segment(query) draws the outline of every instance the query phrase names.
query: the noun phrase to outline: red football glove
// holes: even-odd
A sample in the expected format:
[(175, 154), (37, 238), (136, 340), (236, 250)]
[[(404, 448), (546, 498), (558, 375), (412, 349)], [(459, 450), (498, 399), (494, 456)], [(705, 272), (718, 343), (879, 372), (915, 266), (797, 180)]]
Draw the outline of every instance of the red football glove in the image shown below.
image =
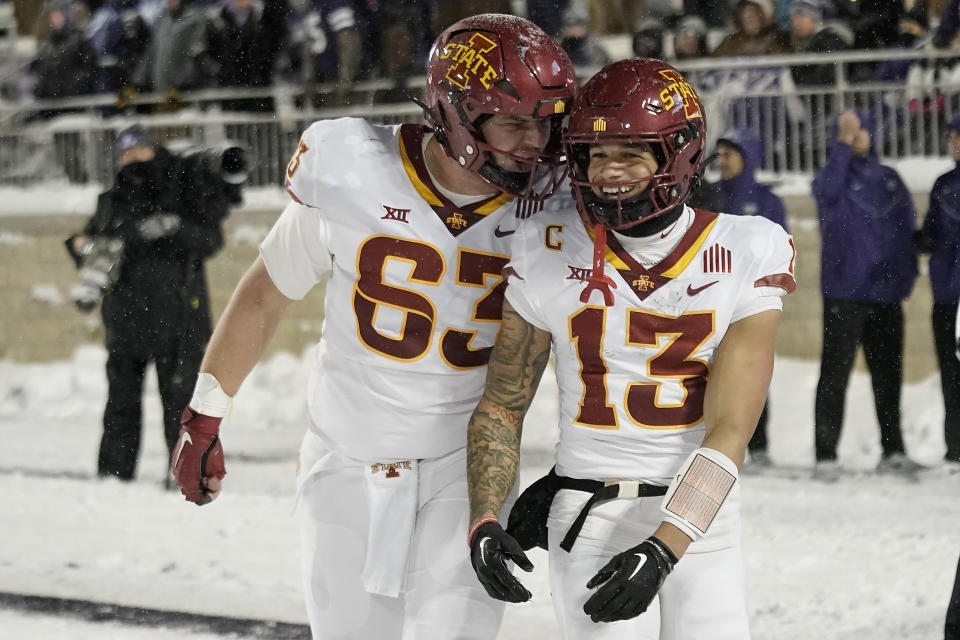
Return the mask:
[(186, 500), (201, 505), (207, 504), (217, 497), (220, 491), (220, 480), (226, 475), (223, 452), (218, 435), (221, 418), (208, 416), (198, 413), (188, 406), (183, 412), (178, 442), (171, 459), (171, 466), (175, 480)]

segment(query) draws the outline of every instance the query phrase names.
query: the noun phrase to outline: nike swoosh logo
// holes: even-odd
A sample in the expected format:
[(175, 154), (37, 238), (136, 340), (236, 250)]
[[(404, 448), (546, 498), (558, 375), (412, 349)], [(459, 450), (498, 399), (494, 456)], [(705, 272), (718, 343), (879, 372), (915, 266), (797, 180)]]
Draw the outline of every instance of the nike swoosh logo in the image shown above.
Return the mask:
[(494, 231), (494, 235), (498, 238), (505, 237), (514, 234), (516, 230), (510, 230), (506, 231), (502, 230), (501, 229), (498, 224)]
[(687, 294), (690, 296), (694, 296), (698, 294), (704, 290), (717, 283), (719, 281), (713, 281), (706, 284), (696, 288), (692, 287), (692, 285), (688, 285), (687, 290)]
[(638, 558), (639, 562), (637, 566), (628, 578), (628, 580), (633, 579), (640, 570), (645, 564), (647, 560), (647, 556), (645, 554), (638, 553), (633, 554)]
[(666, 238), (673, 230), (676, 226), (677, 222), (675, 222), (669, 229), (661, 233), (661, 236), (660, 234), (661, 239)]
[(176, 453), (173, 459), (174, 462), (178, 461), (181, 454), (184, 446), (188, 443), (192, 445), (192, 439), (189, 432), (184, 431), (179, 443)]

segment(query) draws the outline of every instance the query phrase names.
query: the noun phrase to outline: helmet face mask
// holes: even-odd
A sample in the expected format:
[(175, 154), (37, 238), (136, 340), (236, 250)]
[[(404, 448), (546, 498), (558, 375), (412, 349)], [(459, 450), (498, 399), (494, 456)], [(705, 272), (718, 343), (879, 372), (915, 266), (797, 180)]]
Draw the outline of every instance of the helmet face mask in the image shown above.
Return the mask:
[[(567, 56), (556, 42), (531, 22), (518, 17), (495, 14), (485, 14), (461, 20), (444, 31), (435, 42), (429, 54), (424, 110), (426, 118), (448, 155), (466, 169), (478, 174), (498, 189), (524, 199), (543, 200), (559, 185), (565, 170), (561, 140), (561, 120), (568, 112), (576, 90), (574, 69)], [(550, 119), (550, 134), (544, 148), (532, 153), (527, 150), (500, 149), (490, 144), (481, 131), (484, 122), (498, 114)], [(520, 170), (509, 170), (501, 166), (496, 156), (503, 157)]]
[[(695, 90), (675, 69), (658, 60), (622, 60), (605, 67), (585, 85), (576, 101), (564, 142), (571, 178), (571, 184), (581, 217), (590, 224), (599, 223), (612, 230), (625, 230), (653, 219), (683, 204), (700, 182), (699, 170), (706, 134), (706, 121), (701, 102)], [(657, 159), (658, 168), (652, 176), (615, 183), (592, 182), (588, 176), (590, 146), (597, 144), (646, 144)], [(598, 196), (594, 190), (612, 186), (622, 187), (646, 181), (647, 187), (639, 194), (618, 191), (610, 196)]]

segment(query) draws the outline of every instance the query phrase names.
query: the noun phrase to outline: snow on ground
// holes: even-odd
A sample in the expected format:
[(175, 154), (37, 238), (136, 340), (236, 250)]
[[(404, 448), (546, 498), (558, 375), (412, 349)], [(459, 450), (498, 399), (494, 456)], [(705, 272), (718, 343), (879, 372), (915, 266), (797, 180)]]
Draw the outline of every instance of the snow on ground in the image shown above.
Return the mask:
[[(303, 623), (296, 520), (291, 513), (295, 452), (303, 430), (306, 359), (282, 354), (257, 367), (240, 392), (223, 434), (229, 474), (224, 496), (201, 510), (161, 487), (165, 464), (155, 379), (150, 375), (145, 403), (145, 433), (138, 480), (129, 484), (93, 479), (106, 384), (103, 369), (106, 353), (98, 346), (84, 346), (70, 361), (50, 364), (0, 364), (0, 592), (63, 597), (164, 610)], [(832, 486), (812, 481), (812, 405), (818, 363), (780, 359), (771, 393), (771, 455), (779, 465), (776, 473), (744, 476), (743, 534), (754, 639), (931, 639), (942, 637), (943, 618), (960, 549), (960, 477), (929, 472), (916, 483), (871, 473), (880, 453), (869, 379), (857, 371), (852, 378), (840, 457), (850, 474)], [(0, 608), (0, 638), (164, 640), (237, 636), (87, 621)], [(904, 430), (909, 453), (926, 464), (937, 465), (944, 452), (939, 381), (935, 376), (904, 389)], [(546, 554), (534, 549), (535, 573), (522, 576), (535, 595), (533, 602), (509, 608), (500, 636), (504, 640), (557, 637), (549, 596)], [(549, 372), (529, 416), (524, 442), (522, 484), (527, 485), (549, 467), (556, 412), (555, 386)]]

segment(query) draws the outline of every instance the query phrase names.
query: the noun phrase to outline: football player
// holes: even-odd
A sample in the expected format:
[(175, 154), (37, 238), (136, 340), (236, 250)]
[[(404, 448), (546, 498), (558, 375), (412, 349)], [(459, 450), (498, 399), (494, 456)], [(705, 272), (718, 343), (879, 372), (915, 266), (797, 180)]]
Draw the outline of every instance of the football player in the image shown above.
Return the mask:
[(505, 266), (517, 213), (527, 213), (545, 199), (563, 176), (561, 126), (575, 93), (574, 69), (559, 45), (531, 22), (507, 15), (484, 14), (460, 21), (441, 33), (430, 52), (424, 110), (429, 125), (378, 126), (357, 117), (316, 122), (306, 130), (287, 169), (286, 186), (293, 200), (260, 246), (260, 255), (240, 282), (211, 339), (194, 397), (184, 414), (180, 442), (172, 461), (179, 486), (187, 499), (201, 505), (219, 495), (224, 470), (217, 430), (231, 399), (264, 350), (286, 309), (327, 276), (323, 330), (308, 391), (309, 425), (301, 450), (298, 491), (301, 506), (305, 597), (313, 638), (479, 639), (496, 637), (503, 607), (485, 596), (463, 552), (463, 533), (469, 528), (465, 463), (466, 423), (482, 392), (486, 367), (499, 326)]
[[(469, 423), (468, 472), (471, 507), (471, 557), (478, 576), (493, 598), (521, 602), (531, 595), (505, 567), (508, 559), (530, 569), (524, 550), (536, 545), (549, 547), (552, 598), (563, 638), (748, 639), (749, 633), (739, 532), (739, 466), (761, 410), (772, 373), (775, 338), (784, 296), (795, 289), (793, 242), (781, 227), (759, 216), (732, 216), (691, 208), (684, 203), (698, 183), (707, 123), (697, 91), (674, 68), (656, 59), (632, 59), (607, 65), (584, 86), (576, 99), (564, 139), (576, 208), (524, 221), (514, 236), (501, 328), (488, 369), (485, 392)], [(553, 346), (560, 397), (559, 441), (553, 471), (519, 496), (505, 532), (498, 515), (516, 478), (522, 423)]]

